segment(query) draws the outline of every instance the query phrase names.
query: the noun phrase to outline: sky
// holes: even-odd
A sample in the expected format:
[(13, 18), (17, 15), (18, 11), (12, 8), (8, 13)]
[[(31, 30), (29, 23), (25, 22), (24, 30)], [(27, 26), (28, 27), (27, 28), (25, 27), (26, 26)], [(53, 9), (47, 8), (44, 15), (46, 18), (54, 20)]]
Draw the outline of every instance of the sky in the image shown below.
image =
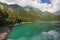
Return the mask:
[(50, 4), (52, 2), (49, 0), (41, 0), (41, 3), (46, 3)]
[(41, 10), (41, 11), (45, 11), (52, 12), (60, 11), (60, 0), (0, 0), (0, 2), (3, 2), (9, 4), (17, 4), (23, 7), (28, 6), (37, 8)]

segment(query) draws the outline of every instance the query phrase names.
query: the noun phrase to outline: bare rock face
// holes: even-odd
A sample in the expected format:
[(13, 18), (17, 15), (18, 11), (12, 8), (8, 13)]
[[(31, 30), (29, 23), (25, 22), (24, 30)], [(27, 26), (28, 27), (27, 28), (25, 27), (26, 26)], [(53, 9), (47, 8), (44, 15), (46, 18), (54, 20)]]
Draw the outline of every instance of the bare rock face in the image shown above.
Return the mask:
[(55, 13), (55, 15), (60, 16), (60, 11), (59, 11)]
[[(5, 40), (7, 36), (10, 31), (8, 28), (4, 28), (6, 29), (3, 29), (4, 31), (0, 33), (0, 40)], [(1, 31), (2, 31), (2, 30), (1, 30)]]
[(3, 5), (0, 4), (0, 8), (3, 9), (4, 8)]

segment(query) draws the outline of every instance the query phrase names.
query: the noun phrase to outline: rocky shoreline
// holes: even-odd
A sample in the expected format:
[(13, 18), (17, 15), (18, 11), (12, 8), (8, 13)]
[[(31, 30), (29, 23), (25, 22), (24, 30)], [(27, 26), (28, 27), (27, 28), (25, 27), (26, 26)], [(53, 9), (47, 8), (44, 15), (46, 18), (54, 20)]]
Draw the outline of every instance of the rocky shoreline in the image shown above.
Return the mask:
[(3, 27), (0, 27), (0, 40), (7, 40), (7, 37), (11, 30), (12, 30), (13, 26), (20, 24), (21, 24), (23, 23), (18, 23), (16, 24), (10, 24)]
[(8, 33), (9, 35), (10, 29), (7, 27), (2, 28), (4, 27), (2, 27), (0, 31), (0, 40), (6, 40)]

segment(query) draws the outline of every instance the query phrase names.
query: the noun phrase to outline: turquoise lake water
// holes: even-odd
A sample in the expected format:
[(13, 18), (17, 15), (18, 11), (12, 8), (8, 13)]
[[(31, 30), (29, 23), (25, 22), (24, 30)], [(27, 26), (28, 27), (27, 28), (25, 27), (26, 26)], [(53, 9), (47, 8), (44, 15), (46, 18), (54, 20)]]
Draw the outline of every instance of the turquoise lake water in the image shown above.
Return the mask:
[[(60, 23), (59, 25), (56, 23), (52, 23), (46, 22), (42, 23), (38, 22), (40, 23), (26, 23), (17, 25), (13, 27), (11, 32), (9, 34), (7, 40), (58, 40), (60, 36), (58, 36), (60, 33), (55, 30), (57, 28), (59, 28)], [(55, 37), (56, 36), (58, 37)]]

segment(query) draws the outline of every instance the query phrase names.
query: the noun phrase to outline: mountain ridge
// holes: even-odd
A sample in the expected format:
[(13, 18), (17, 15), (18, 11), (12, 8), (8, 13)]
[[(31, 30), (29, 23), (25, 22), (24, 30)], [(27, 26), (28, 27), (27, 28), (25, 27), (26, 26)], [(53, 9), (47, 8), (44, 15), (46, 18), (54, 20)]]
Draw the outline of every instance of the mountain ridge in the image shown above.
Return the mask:
[[(42, 11), (36, 8), (30, 7), (22, 7), (16, 4), (11, 5), (13, 4), (9, 5), (8, 5), (4, 3), (0, 3), (2, 6), (3, 4), (3, 9), (17, 16), (18, 17), (19, 15), (19, 19), (22, 18), (20, 19), (25, 20), (26, 18), (26, 22), (28, 20), (35, 21), (59, 21), (60, 20), (59, 17), (60, 19), (60, 17), (57, 16), (46, 11), (47, 12), (42, 12)], [(20, 18), (20, 16), (21, 16), (21, 17)], [(29, 22), (30, 21), (28, 21), (28, 22)], [(59, 20), (58, 20), (58, 19), (59, 19)]]

